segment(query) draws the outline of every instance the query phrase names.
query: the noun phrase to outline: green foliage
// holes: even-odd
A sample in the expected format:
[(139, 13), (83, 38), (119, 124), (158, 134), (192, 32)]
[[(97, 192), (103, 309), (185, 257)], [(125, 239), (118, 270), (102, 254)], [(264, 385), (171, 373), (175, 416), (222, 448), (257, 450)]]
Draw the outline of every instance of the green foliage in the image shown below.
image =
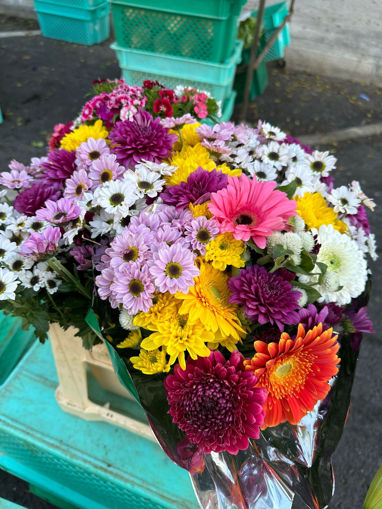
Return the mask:
[(249, 48), (252, 44), (254, 37), (257, 22), (256, 18), (252, 17), (248, 17), (248, 18), (240, 22), (238, 33), (238, 38), (242, 40), (244, 49)]
[(288, 199), (292, 199), (295, 194), (297, 187), (297, 183), (295, 180), (284, 186), (280, 186), (276, 187), (276, 189), (283, 192), (287, 194)]

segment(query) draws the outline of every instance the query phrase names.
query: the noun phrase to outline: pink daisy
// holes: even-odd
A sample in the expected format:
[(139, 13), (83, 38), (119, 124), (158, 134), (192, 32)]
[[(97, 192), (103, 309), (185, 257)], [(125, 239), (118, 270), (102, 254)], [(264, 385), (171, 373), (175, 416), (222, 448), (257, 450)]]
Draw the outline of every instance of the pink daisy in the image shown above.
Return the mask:
[(76, 158), (75, 162), (79, 168), (86, 168), (90, 166), (93, 162), (99, 159), (102, 155), (111, 153), (106, 141), (102, 138), (97, 140), (90, 138), (85, 142), (84, 142), (77, 148), (76, 153)]
[(0, 175), (0, 184), (8, 188), (13, 189), (18, 189), (26, 187), (33, 181), (33, 177), (27, 173), (26, 169), (13, 169), (9, 172), (2, 172)]
[(47, 221), (56, 224), (61, 224), (76, 219), (80, 216), (81, 210), (76, 204), (75, 201), (68, 198), (62, 198), (57, 201), (47, 200), (44, 207), (36, 211), (36, 219)]
[(138, 236), (125, 229), (122, 234), (118, 235), (113, 241), (110, 249), (107, 250), (107, 254), (111, 258), (110, 265), (115, 269), (123, 270), (122, 267), (135, 262), (141, 263), (147, 259), (149, 254), (149, 249), (144, 235)]
[(81, 169), (76, 171), (72, 174), (71, 178), (67, 179), (65, 183), (65, 187), (64, 196), (68, 198), (74, 199), (78, 199), (82, 198), (83, 194), (91, 187), (92, 183), (89, 178), (87, 173), (85, 169)]
[(115, 280), (111, 286), (111, 290), (115, 295), (116, 300), (123, 304), (123, 308), (127, 310), (131, 314), (135, 315), (140, 311), (147, 312), (152, 305), (155, 288), (147, 266), (141, 266), (138, 262), (133, 263), (129, 264), (123, 272), (119, 272), (114, 276)]
[(150, 271), (156, 285), (161, 293), (168, 291), (172, 294), (178, 292), (188, 293), (189, 287), (194, 285), (193, 278), (199, 276), (199, 270), (194, 263), (194, 256), (192, 252), (178, 243), (170, 246), (166, 244), (160, 247), (153, 262), (150, 266)]
[(124, 174), (125, 168), (117, 163), (115, 154), (103, 154), (99, 159), (95, 161), (91, 164), (89, 174), (89, 178), (96, 181), (100, 184), (113, 180), (117, 180)]
[(27, 256), (35, 258), (42, 254), (46, 254), (54, 252), (57, 248), (58, 242), (61, 237), (61, 233), (60, 228), (49, 226), (41, 233), (33, 233), (21, 244), (20, 249), (21, 253)]
[(198, 250), (203, 257), (206, 252), (206, 245), (218, 235), (219, 231), (219, 226), (217, 222), (213, 219), (209, 220), (204, 216), (199, 216), (191, 221), (190, 223), (185, 226), (185, 230), (186, 238), (194, 250)]
[(232, 232), (236, 239), (247, 241), (251, 238), (259, 248), (266, 248), (266, 238), (275, 232), (283, 230), (289, 217), (296, 215), (296, 202), (288, 199), (285, 193), (275, 190), (276, 182), (270, 181), (262, 182), (257, 180), (255, 176), (252, 180), (244, 174), (239, 177), (229, 178), (229, 183), (227, 187), (212, 194), (209, 209), (219, 223), (221, 232)]

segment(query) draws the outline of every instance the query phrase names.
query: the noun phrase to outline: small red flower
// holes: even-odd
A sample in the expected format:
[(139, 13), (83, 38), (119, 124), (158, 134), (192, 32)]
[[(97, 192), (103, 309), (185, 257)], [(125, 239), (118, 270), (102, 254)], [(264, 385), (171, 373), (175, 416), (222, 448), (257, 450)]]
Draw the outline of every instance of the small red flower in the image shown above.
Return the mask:
[(160, 97), (163, 99), (167, 99), (171, 102), (175, 101), (174, 100), (175, 95), (174, 90), (168, 89), (163, 89), (165, 90), (161, 90), (158, 92)]
[(163, 113), (165, 117), (171, 117), (173, 114), (173, 109), (169, 99), (165, 98), (161, 99), (159, 98), (154, 101), (153, 108), (154, 113)]

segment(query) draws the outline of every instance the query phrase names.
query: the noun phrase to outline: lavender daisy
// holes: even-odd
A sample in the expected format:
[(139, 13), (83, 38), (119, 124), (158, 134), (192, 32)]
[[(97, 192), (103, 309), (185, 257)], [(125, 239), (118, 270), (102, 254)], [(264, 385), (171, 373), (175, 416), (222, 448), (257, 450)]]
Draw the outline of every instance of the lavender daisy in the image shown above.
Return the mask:
[(199, 270), (194, 263), (194, 256), (191, 251), (179, 244), (175, 244), (171, 246), (164, 245), (158, 250), (157, 255), (150, 267), (150, 272), (154, 279), (156, 285), (161, 293), (168, 291), (173, 294), (178, 292), (188, 293), (189, 287), (195, 284), (193, 278), (199, 276)]
[(89, 178), (99, 184), (102, 184), (112, 180), (118, 180), (123, 174), (126, 169), (117, 162), (117, 156), (114, 154), (104, 154), (97, 160), (92, 163), (89, 169)]
[(136, 262), (128, 265), (122, 274), (120, 271), (115, 277), (115, 281), (111, 287), (117, 299), (129, 313), (135, 315), (140, 311), (147, 312), (152, 305), (155, 288), (147, 266), (145, 265), (142, 266)]
[(206, 252), (206, 245), (212, 240), (219, 234), (219, 226), (217, 222), (212, 219), (208, 220), (205, 216), (201, 216), (194, 219), (188, 224), (185, 227), (186, 238), (194, 250), (198, 250), (203, 257)]
[(25, 169), (17, 170), (14, 169), (9, 172), (2, 172), (0, 175), (0, 184), (10, 189), (18, 189), (26, 187), (30, 185), (34, 178), (28, 174)]
[(45, 204), (45, 208), (39, 209), (36, 213), (36, 218), (40, 220), (44, 220), (51, 223), (58, 224), (66, 223), (79, 217), (81, 213), (80, 207), (76, 204), (74, 200), (67, 198), (62, 198), (58, 201), (48, 200)]
[(126, 230), (121, 235), (116, 236), (111, 244), (111, 248), (106, 251), (110, 258), (110, 265), (115, 269), (123, 270), (122, 267), (134, 262), (141, 263), (149, 258), (149, 249), (144, 235), (138, 236)]
[(77, 167), (86, 169), (88, 167), (94, 162), (99, 159), (102, 155), (110, 153), (110, 150), (105, 140), (106, 139), (101, 138), (96, 140), (93, 138), (89, 138), (87, 141), (82, 143), (76, 150), (76, 161)]
[(49, 226), (41, 233), (33, 233), (24, 241), (20, 247), (20, 251), (24, 254), (33, 258), (37, 258), (41, 255), (49, 254), (53, 252), (57, 249), (59, 239), (61, 238), (61, 233), (60, 228)]
[(250, 320), (263, 324), (270, 322), (272, 324), (276, 323), (280, 330), (283, 330), (285, 324), (297, 324), (299, 321), (299, 316), (295, 309), (299, 309), (298, 300), (300, 297), (300, 292), (294, 290), (290, 283), (276, 273), (270, 273), (263, 267), (255, 265), (241, 270), (239, 276), (232, 277), (228, 282), (228, 286), (232, 294), (229, 299), (231, 303), (236, 303), (242, 305), (246, 314)]
[(72, 199), (79, 199), (83, 197), (84, 193), (90, 189), (92, 185), (92, 183), (88, 176), (87, 171), (83, 169), (74, 172), (70, 178), (66, 180), (65, 184), (64, 197)]
[(143, 159), (160, 163), (171, 155), (172, 146), (177, 140), (177, 135), (169, 134), (167, 129), (162, 126), (159, 118), (154, 119), (148, 112), (141, 110), (131, 118), (133, 119), (117, 123), (114, 129), (109, 136), (115, 148), (117, 155), (118, 162), (127, 167), (133, 169), (135, 165)]

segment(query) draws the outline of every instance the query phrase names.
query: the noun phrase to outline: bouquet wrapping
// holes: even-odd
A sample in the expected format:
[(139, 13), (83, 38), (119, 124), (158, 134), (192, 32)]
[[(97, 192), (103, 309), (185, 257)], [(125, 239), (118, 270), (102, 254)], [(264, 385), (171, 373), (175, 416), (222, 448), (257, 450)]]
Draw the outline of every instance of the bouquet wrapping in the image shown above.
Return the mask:
[(220, 106), (204, 92), (180, 87), (172, 91), (155, 82), (145, 82), (142, 87), (130, 87), (122, 81), (97, 81), (92, 96), (73, 123), (56, 126), (47, 156), (31, 160), (29, 167), (12, 160), (9, 171), (0, 175), (4, 203), (0, 205), (0, 302), (3, 308), (34, 325), (41, 340), (45, 339), (50, 321), (76, 327), (86, 349), (104, 340), (120, 380), (142, 406), (161, 446), (171, 459), (189, 472), (202, 508), (325, 508), (333, 494), (331, 456), (340, 438), (347, 414), (357, 357), (363, 332), (373, 332), (366, 308), (370, 286), (367, 257), (376, 258), (375, 238), (370, 229), (365, 208), (373, 210), (375, 203), (364, 194), (358, 182), (336, 188), (332, 174), (337, 162), (333, 155), (304, 146), (276, 127), (260, 120), (255, 127), (225, 123), (215, 123)]

